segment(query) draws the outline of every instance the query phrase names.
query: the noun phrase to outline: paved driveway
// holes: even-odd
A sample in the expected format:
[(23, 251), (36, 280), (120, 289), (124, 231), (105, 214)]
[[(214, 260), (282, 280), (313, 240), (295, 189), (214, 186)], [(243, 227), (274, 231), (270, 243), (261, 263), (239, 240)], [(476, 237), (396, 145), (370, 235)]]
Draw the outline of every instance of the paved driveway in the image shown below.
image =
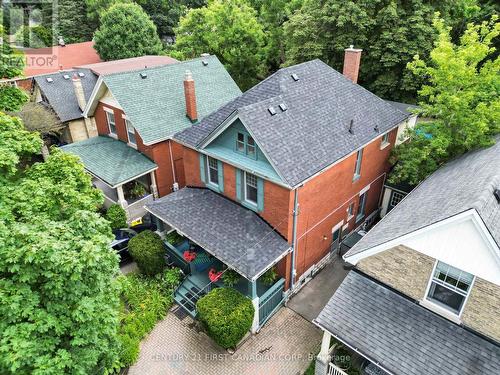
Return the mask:
[(155, 328), (152, 332), (141, 344), (140, 356), (136, 364), (129, 369), (129, 375), (165, 375), (169, 374), (222, 375), (282, 375), (296, 375), (303, 373), (319, 349), (322, 335), (320, 330), (290, 309), (284, 307), (279, 310), (261, 330), (259, 334), (251, 336), (232, 356), (219, 347), (203, 332), (197, 329), (197, 324), (188, 316), (180, 318), (172, 312), (162, 321)]

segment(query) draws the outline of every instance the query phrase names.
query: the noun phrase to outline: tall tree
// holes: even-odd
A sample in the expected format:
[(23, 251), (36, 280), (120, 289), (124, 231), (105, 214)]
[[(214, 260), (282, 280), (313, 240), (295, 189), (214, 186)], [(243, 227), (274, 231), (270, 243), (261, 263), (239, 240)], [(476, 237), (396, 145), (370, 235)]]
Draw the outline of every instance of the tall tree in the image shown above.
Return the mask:
[[(444, 18), (449, 19), (450, 12), (467, 11), (469, 6), (458, 7), (457, 2), (448, 0), (437, 2), (430, 0), (362, 0), (354, 2), (347, 2), (343, 0), (305, 0), (301, 9), (295, 13), (285, 25), (287, 64), (292, 64), (316, 58), (320, 58), (338, 70), (342, 69), (344, 49), (352, 44), (359, 48), (363, 48), (363, 52), (360, 76), (360, 83), (381, 97), (404, 101), (414, 101), (421, 81), (415, 78), (406, 68), (407, 63), (411, 61), (414, 55), (419, 54), (426, 59), (437, 35), (432, 25), (433, 14), (440, 10)], [(460, 4), (469, 4), (470, 0), (460, 0)]]
[(57, 13), (57, 36), (62, 36), (66, 43), (78, 43), (92, 40), (92, 36), (98, 24), (88, 18), (85, 0), (58, 0)]
[(469, 24), (458, 45), (452, 42), (450, 34), (451, 28), (445, 27), (442, 20), (437, 19), (434, 23), (439, 35), (438, 39), (430, 55), (430, 62), (426, 63), (417, 56), (409, 66), (415, 74), (427, 77), (429, 83), (423, 86), (420, 92), (422, 100), (419, 104), (423, 116), (432, 118), (431, 122), (421, 123), (409, 132), (411, 142), (403, 143), (395, 149), (395, 158), (397, 162), (391, 176), (392, 181), (406, 181), (412, 184), (416, 184), (438, 168), (443, 163), (452, 158), (475, 148), (491, 145), (494, 141), (493, 136), (500, 133), (500, 60), (498, 56), (492, 58), (496, 51), (493, 45), (494, 40), (500, 36), (500, 25), (497, 15), (477, 25)]
[(31, 164), (24, 161), (39, 150), (42, 143), (38, 135), (25, 131), (19, 119), (0, 114), (0, 223), (0, 374), (80, 374), (101, 373), (116, 360), (116, 333), (118, 326), (118, 295), (114, 279), (118, 272), (118, 258), (108, 247), (112, 236), (108, 222), (96, 213), (96, 207), (102, 203), (102, 195), (92, 187), (90, 179), (77, 158), (55, 150), (46, 162)]
[(139, 5), (130, 3), (131, 4), (116, 4), (103, 14), (99, 29), (94, 33), (95, 48), (103, 60), (111, 60), (134, 57), (145, 55), (159, 55), (162, 51), (162, 45), (157, 33), (155, 25), (144, 11)]
[(262, 62), (265, 56), (265, 36), (262, 26), (257, 20), (256, 11), (243, 0), (211, 0), (206, 7), (190, 10), (180, 21), (179, 26), (176, 30), (177, 39), (174, 48), (174, 55), (183, 58), (192, 58), (197, 57), (202, 53), (211, 53), (217, 55), (235, 80), (242, 89), (247, 89), (257, 82), (265, 70)]

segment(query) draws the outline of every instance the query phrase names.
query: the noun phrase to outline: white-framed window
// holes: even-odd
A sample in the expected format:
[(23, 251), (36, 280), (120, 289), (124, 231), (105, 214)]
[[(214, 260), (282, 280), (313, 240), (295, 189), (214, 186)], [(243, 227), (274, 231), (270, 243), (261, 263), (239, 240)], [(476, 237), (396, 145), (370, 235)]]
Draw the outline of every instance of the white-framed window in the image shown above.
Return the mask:
[(254, 175), (247, 172), (245, 172), (244, 175), (244, 187), (245, 199), (246, 201), (251, 203), (257, 205), (258, 199), (258, 193), (257, 176)]
[(215, 159), (211, 157), (207, 157), (208, 178), (208, 182), (210, 183), (218, 186), (219, 182), (219, 180), (218, 161)]
[(134, 128), (131, 122), (127, 119), (125, 119), (125, 121), (127, 132), (129, 143), (136, 145), (135, 129)]
[(366, 204), (367, 192), (363, 192), (365, 193), (360, 194), (359, 198), (358, 211), (356, 218), (356, 222), (360, 221), (365, 215), (365, 208)]
[(348, 220), (352, 218), (354, 215), (354, 202), (351, 202), (348, 207), (347, 212), (347, 216)]
[(460, 315), (471, 288), (474, 278), (472, 274), (466, 272), (440, 261), (437, 261), (434, 272), (431, 278), (426, 298), (429, 301), (457, 315)]
[(239, 133), (237, 134), (236, 149), (238, 152), (245, 153), (245, 136), (243, 133)]
[(254, 139), (250, 135), (239, 132), (237, 133), (236, 144), (236, 151), (245, 155), (251, 158), (256, 159), (256, 144)]
[(381, 139), (381, 143), (380, 147), (383, 148), (384, 148), (388, 145), (389, 145), (390, 141), (389, 143), (389, 133), (385, 133), (382, 137)]
[(115, 118), (114, 113), (106, 111), (106, 115), (109, 131), (111, 135), (117, 135), (116, 128)]
[(255, 157), (256, 148), (254, 139), (250, 136), (247, 136), (247, 145), (246, 152), (248, 156)]
[(356, 161), (354, 173), (353, 180), (354, 181), (360, 178), (361, 167), (362, 161), (363, 149), (361, 149), (357, 151), (356, 157)]
[(392, 208), (396, 206), (396, 205), (407, 195), (400, 192), (394, 191), (392, 191), (389, 204), (390, 208)]

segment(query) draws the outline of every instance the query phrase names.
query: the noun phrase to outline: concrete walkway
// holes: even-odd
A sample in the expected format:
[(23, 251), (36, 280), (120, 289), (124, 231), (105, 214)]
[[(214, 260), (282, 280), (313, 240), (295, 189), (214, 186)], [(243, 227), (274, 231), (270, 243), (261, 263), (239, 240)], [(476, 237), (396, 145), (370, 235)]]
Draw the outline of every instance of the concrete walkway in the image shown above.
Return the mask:
[(293, 310), (309, 321), (315, 319), (335, 292), (342, 282), (349, 271), (344, 269), (343, 266), (345, 264), (341, 258), (335, 258), (332, 262), (327, 265), (311, 280), (288, 302), (287, 307)]
[(303, 374), (319, 349), (322, 335), (320, 330), (288, 308), (284, 307), (277, 312), (261, 330), (259, 334), (250, 336), (248, 340), (232, 355), (215, 344), (198, 326), (191, 317), (170, 312), (167, 317), (156, 326), (152, 332), (141, 344), (140, 356), (136, 364), (129, 369), (128, 375), (176, 375), (180, 374), (235, 375), (296, 375)]

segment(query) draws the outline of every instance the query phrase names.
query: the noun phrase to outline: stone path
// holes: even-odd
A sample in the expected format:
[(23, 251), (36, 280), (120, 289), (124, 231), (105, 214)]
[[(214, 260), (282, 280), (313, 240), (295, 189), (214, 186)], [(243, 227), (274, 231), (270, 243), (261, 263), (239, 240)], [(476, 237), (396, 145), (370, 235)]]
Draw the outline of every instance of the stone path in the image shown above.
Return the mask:
[(268, 322), (257, 335), (250, 336), (236, 352), (231, 355), (219, 347), (203, 332), (199, 330), (197, 325), (190, 316), (186, 316), (181, 319), (172, 312), (162, 321), (158, 323), (154, 330), (141, 344), (140, 356), (136, 364), (129, 369), (128, 375), (186, 375), (190, 374), (201, 375), (298, 375), (304, 372), (313, 358), (314, 354), (318, 352), (322, 335), (319, 329), (290, 309), (283, 306)]

